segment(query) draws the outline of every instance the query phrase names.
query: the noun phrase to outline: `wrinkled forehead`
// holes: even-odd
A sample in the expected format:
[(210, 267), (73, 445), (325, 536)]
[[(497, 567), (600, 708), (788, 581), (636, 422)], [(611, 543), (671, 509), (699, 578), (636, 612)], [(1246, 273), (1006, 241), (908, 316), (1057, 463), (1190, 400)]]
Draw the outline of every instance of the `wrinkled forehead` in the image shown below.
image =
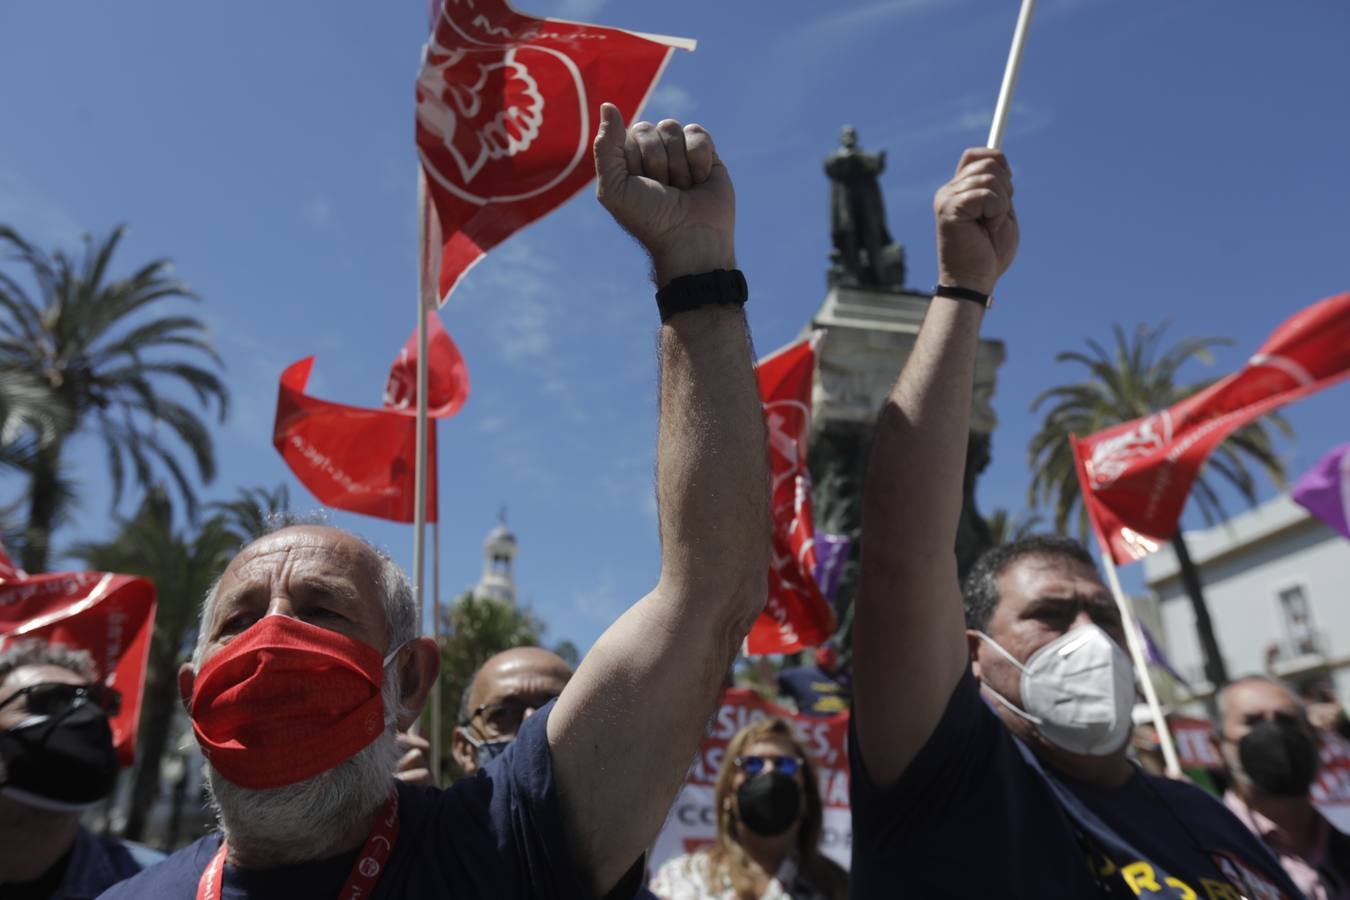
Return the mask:
[(563, 661), (549, 654), (502, 654), (500, 658), (484, 668), (475, 682), (471, 694), (471, 702), (475, 705), (500, 701), (513, 696), (559, 693), (573, 674)]
[(992, 619), (1013, 620), (1021, 616), (1028, 607), (1042, 601), (1078, 601), (1088, 608), (1099, 607), (1104, 611), (1115, 610), (1114, 599), (1093, 566), (1071, 557), (1054, 555), (1030, 555), (1012, 560), (997, 577), (999, 597)]
[(241, 585), (272, 581), (293, 574), (318, 575), (347, 578), (363, 587), (374, 587), (377, 579), (378, 561), (373, 551), (361, 540), (342, 530), (325, 526), (296, 526), (278, 531), (258, 539), (241, 550), (227, 566), (221, 580), (220, 594)]

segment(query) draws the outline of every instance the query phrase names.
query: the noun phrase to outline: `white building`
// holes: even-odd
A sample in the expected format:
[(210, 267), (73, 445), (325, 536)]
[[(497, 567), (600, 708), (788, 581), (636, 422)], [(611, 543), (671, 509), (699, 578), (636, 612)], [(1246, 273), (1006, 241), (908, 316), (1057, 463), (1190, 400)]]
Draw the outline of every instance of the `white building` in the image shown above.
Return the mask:
[[(1230, 678), (1256, 673), (1273, 674), (1295, 683), (1330, 674), (1343, 701), (1350, 701), (1350, 542), (1287, 497), (1283, 495), (1209, 529), (1184, 533), (1190, 555), (1199, 570), (1205, 596)], [(1145, 580), (1158, 601), (1162, 633), (1156, 635), (1169, 659), (1200, 696), (1210, 693), (1190, 603), (1182, 584), (1175, 555), (1167, 545), (1144, 561)]]

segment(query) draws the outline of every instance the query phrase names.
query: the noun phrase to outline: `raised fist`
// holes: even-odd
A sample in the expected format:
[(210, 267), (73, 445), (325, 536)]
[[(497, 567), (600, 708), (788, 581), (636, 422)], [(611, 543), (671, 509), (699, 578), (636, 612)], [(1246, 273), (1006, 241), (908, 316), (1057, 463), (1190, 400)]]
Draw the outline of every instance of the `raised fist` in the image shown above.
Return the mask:
[(734, 191), (728, 172), (717, 155), (711, 135), (698, 124), (685, 125), (667, 118), (656, 125), (640, 121), (625, 132), (622, 116), (614, 105), (602, 105), (600, 126), (594, 143), (598, 199), (624, 229), (634, 236), (651, 255), (658, 288), (679, 276), (735, 267), (734, 238)]
[(938, 190), (934, 199), (937, 234), (939, 280), (941, 284), (971, 289), (992, 295), (995, 283), (1012, 262), (1019, 244), (1019, 229), (1012, 201), (1013, 189), (1011, 173), (1004, 155), (997, 150), (978, 148), (965, 150), (953, 179)]

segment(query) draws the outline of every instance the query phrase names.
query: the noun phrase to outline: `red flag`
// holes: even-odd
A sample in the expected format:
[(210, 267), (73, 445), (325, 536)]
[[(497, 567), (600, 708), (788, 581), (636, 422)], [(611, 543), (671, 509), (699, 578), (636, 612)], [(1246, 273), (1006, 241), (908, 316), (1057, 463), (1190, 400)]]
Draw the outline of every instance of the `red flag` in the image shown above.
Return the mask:
[[(428, 415), (432, 418), (446, 418), (458, 412), (469, 395), (469, 379), (466, 366), (458, 348), (443, 327), (436, 311), (428, 310), (426, 314), (428, 353)], [(391, 365), (384, 394), (384, 407), (404, 414), (415, 414), (417, 401), (417, 369), (418, 345), (416, 328)]]
[(445, 240), (438, 291), (442, 304), (465, 271), (493, 247), (524, 226), (553, 210), (590, 182), (594, 174), (588, 155), (601, 101), (614, 102), (628, 121), (636, 116), (676, 46), (693, 50), (693, 41), (638, 34), (612, 28), (531, 17), (515, 12), (506, 0), (443, 3), (417, 81), (416, 143)]
[(145, 669), (156, 608), (155, 588), (149, 580), (129, 575), (95, 572), (48, 573), (31, 576), (13, 566), (0, 547), (0, 650), (6, 649), (11, 643), (34, 638), (88, 652), (94, 661), (95, 677), (121, 693), (120, 711), (109, 720), (120, 764), (129, 765), (134, 761), (136, 730), (140, 712)]
[[(416, 417), (380, 409), (364, 409), (321, 400), (303, 393), (315, 358), (309, 356), (292, 364), (281, 375), (273, 443), (297, 477), (324, 505), (400, 522), (413, 522), (416, 433)], [(428, 429), (427, 522), (437, 520), (435, 426)]]
[(773, 548), (767, 605), (748, 634), (746, 652), (751, 655), (794, 652), (826, 641), (834, 629), (833, 615), (814, 578), (816, 559), (807, 454), (814, 361), (813, 337), (807, 337), (759, 361), (758, 377), (766, 424), (772, 492)]
[(1101, 544), (1119, 565), (1149, 555), (1175, 534), (1180, 514), (1191, 485), (1208, 455), (1231, 432), (1278, 408), (1350, 376), (1350, 292), (1322, 300), (1285, 321), (1239, 371), (1163, 411), (1112, 427), (1072, 442), (1083, 499)]

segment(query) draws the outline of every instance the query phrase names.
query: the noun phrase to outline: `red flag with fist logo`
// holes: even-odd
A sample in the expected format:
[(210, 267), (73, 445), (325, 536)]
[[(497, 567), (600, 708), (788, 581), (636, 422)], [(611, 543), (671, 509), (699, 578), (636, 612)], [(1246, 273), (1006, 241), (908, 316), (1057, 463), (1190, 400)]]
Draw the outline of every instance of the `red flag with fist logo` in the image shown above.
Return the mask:
[[(457, 346), (442, 326), (439, 315), (435, 311), (427, 310), (426, 317), (428, 355), (427, 370), (428, 392), (427, 406), (429, 418), (449, 418), (459, 411), (469, 395), (469, 379), (466, 365)], [(415, 329), (392, 364), (386, 384), (383, 403), (384, 408), (407, 414), (415, 414), (417, 404), (417, 370), (418, 348), (417, 334)]]
[(100, 572), (43, 573), (31, 576), (14, 566), (0, 546), (0, 651), (30, 638), (88, 652), (93, 661), (95, 679), (119, 692), (120, 706), (108, 717), (119, 762), (124, 767), (134, 762), (137, 724), (141, 707), (145, 670), (156, 610), (155, 586), (144, 577)]
[(588, 153), (602, 100), (616, 104), (627, 121), (636, 116), (675, 48), (693, 49), (693, 41), (634, 33), (614, 28), (531, 17), (514, 11), (506, 0), (446, 0), (440, 6), (417, 81), (416, 144), (444, 238), (438, 293), (442, 304), (465, 271), (512, 233), (558, 207), (589, 182), (594, 174)]
[(1190, 486), (1210, 453), (1232, 432), (1283, 405), (1334, 384), (1350, 374), (1350, 292), (1315, 303), (1282, 323), (1243, 368), (1167, 409), (1072, 441), (1083, 499), (1100, 542), (1119, 565), (1145, 557), (1174, 536)]
[(759, 361), (757, 372), (766, 425), (771, 483), (773, 546), (767, 605), (747, 636), (746, 654), (755, 655), (793, 652), (825, 642), (834, 630), (833, 614), (814, 578), (816, 558), (807, 453), (815, 356), (813, 334)]
[[(291, 365), (281, 375), (273, 443), (297, 478), (326, 506), (400, 522), (415, 522), (415, 483), (416, 417), (382, 409), (365, 409), (329, 402), (304, 393), (314, 361), (312, 355)], [(435, 427), (427, 433), (427, 522), (437, 521)]]

